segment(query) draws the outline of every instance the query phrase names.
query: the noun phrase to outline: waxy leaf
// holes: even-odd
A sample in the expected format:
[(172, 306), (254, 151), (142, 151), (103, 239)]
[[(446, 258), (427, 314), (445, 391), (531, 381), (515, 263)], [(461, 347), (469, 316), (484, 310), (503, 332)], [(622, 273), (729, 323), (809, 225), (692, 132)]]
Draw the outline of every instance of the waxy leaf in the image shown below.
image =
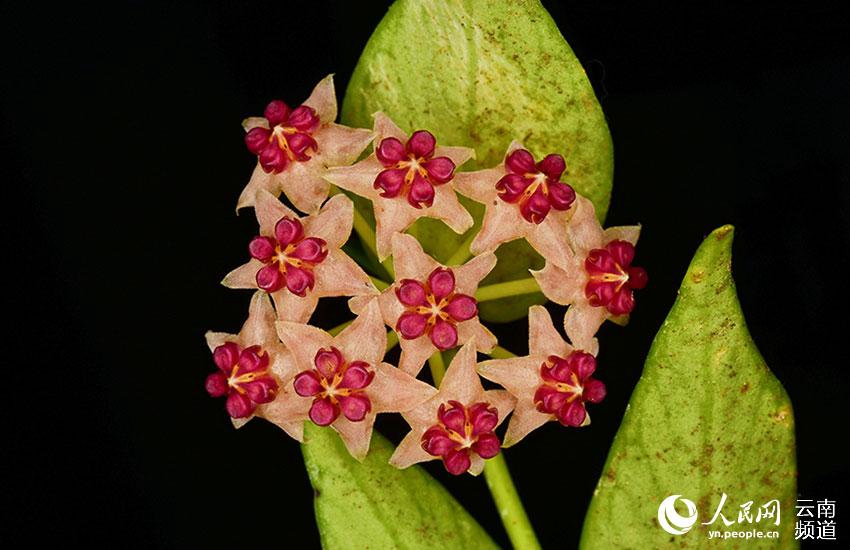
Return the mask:
[(315, 491), (315, 511), (323, 548), (327, 550), (358, 548), (382, 549), (397, 548), (496, 548), (495, 544), (481, 527), (443, 487), (420, 467), (416, 466), (400, 470), (389, 465), (388, 461), (394, 449), (393, 445), (377, 433), (373, 435), (370, 452), (362, 464), (353, 459), (336, 433), (308, 422), (305, 426), (305, 440), (302, 447), (306, 468)]
[[(592, 201), (601, 220), (605, 217), (610, 197), (613, 168), (612, 144), (605, 119), (584, 71), (547, 11), (535, 0), (399, 0), (393, 4), (369, 40), (349, 83), (342, 110), (344, 124), (372, 128), (372, 113), (384, 111), (407, 132), (425, 128), (434, 133), (441, 145), (460, 145), (474, 148), (478, 158), (463, 165), (462, 170), (489, 167), (499, 163), (512, 139), (520, 140), (538, 159), (553, 151), (564, 155), (568, 167), (564, 180)], [(428, 253), (444, 263), (479, 227), (478, 223), (464, 236), (456, 235), (441, 223), (429, 223), (422, 220), (410, 228)], [(500, 261), (484, 284), (529, 277), (527, 270), (543, 260), (524, 242), (503, 246), (498, 253)], [(487, 320), (505, 321), (525, 316), (529, 305), (546, 301), (539, 294), (495, 301), (482, 308), (481, 315)], [(469, 209), (479, 224), (483, 208)]]
[[(582, 535), (582, 548), (716, 547), (723, 542), (708, 538), (711, 531), (777, 531), (780, 539), (758, 538), (732, 542), (732, 547), (794, 548), (796, 477), (793, 411), (785, 390), (766, 365), (747, 330), (731, 274), (732, 226), (723, 226), (707, 237), (697, 252), (680, 287), (679, 296), (655, 340), (612, 447), (586, 518)], [(775, 499), (779, 502), (780, 524), (776, 527), (774, 518), (758, 517), (764, 505)], [(675, 509), (659, 508), (663, 500), (676, 495)], [(750, 521), (742, 512), (749, 501)], [(721, 516), (715, 515), (725, 494)], [(672, 532), (661, 527), (666, 522)]]

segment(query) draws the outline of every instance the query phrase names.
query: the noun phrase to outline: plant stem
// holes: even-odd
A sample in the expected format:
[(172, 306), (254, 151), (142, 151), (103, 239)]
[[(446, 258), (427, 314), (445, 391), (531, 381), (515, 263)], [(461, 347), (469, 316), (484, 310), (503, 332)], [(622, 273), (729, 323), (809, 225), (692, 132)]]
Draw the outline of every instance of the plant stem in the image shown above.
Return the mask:
[(477, 234), (477, 232), (470, 231), (470, 235), (464, 240), (450, 258), (446, 261), (446, 265), (451, 266), (461, 265), (469, 259), (472, 255), (469, 249), (469, 246)]
[(492, 351), (486, 354), (495, 359), (507, 359), (512, 358), (518, 356), (510, 351), (500, 346), (495, 346)]
[(351, 324), (354, 320), (350, 320), (336, 326), (332, 328), (327, 331), (331, 336), (336, 336)]
[(382, 291), (390, 286), (390, 284), (376, 277), (370, 275), (370, 279), (375, 286), (379, 291)]
[(485, 479), (496, 506), (504, 527), (515, 550), (523, 550), (540, 549), (541, 547), (514, 485), (504, 457), (504, 452), (485, 461), (484, 474)]
[[(355, 206), (353, 209), (353, 228), (366, 248), (377, 260), (379, 257), (377, 253), (375, 232), (369, 223), (358, 210)], [(379, 260), (380, 265), (385, 269), (390, 277), (394, 279), (394, 272), (392, 262), (389, 258), (381, 262)], [(342, 192), (335, 186), (331, 185), (329, 195), (334, 195)]]
[(391, 330), (387, 332), (387, 340), (386, 353), (392, 349), (399, 343), (399, 339), (397, 333)]
[(532, 293), (541, 291), (539, 286), (533, 276), (528, 278), (492, 284), (480, 287), (476, 292), (475, 297), (478, 302), (493, 300), (519, 295)]
[[(487, 485), (498, 511), (501, 520), (513, 547), (517, 550), (535, 550), (541, 548), (521, 501), (511, 477), (502, 452), (496, 456), (485, 461), (484, 474)], [(445, 374), (445, 366), (441, 351), (437, 351), (428, 360), (433, 379), (438, 387)], [(499, 348), (500, 352), (512, 356), (514, 355), (503, 348)]]

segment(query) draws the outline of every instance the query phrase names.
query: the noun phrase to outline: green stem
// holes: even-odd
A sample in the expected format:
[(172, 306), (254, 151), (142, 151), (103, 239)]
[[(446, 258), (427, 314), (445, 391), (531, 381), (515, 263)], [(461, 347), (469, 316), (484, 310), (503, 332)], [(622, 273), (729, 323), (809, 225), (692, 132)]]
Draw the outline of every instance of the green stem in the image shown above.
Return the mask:
[(495, 346), (492, 351), (486, 354), (495, 359), (507, 359), (517, 357), (517, 355), (510, 351), (500, 346)]
[(387, 341), (386, 352), (388, 352), (392, 349), (399, 343), (399, 339), (397, 334), (394, 330), (387, 331)]
[[(378, 257), (376, 245), (376, 235), (374, 230), (369, 223), (363, 216), (355, 206), (353, 209), (353, 228), (367, 249), (377, 260)], [(394, 272), (392, 262), (389, 258), (379, 263), (387, 272), (390, 278), (394, 279)], [(337, 187), (331, 185), (329, 194), (332, 195), (342, 193)]]
[(390, 286), (390, 284), (376, 277), (370, 275), (370, 279), (375, 286), (379, 291), (382, 291)]
[(336, 336), (351, 324), (354, 320), (350, 320), (336, 326), (332, 328), (327, 331), (331, 336)]
[(475, 295), (476, 300), (480, 302), (493, 300), (525, 294), (535, 293), (540, 291), (539, 285), (533, 277), (528, 278), (492, 284), (479, 287)]
[(461, 265), (467, 261), (472, 256), (469, 247), (477, 234), (477, 231), (470, 231), (469, 236), (463, 241), (452, 255), (446, 262), (446, 265), (451, 266)]
[[(484, 474), (487, 485), (498, 511), (501, 520), (513, 547), (517, 550), (529, 550), (541, 548), (509, 472), (502, 452), (496, 456), (485, 461)], [(445, 374), (445, 366), (441, 352), (437, 351), (427, 360), (435, 383), (438, 387)], [(497, 347), (499, 354), (514, 355), (503, 348)]]

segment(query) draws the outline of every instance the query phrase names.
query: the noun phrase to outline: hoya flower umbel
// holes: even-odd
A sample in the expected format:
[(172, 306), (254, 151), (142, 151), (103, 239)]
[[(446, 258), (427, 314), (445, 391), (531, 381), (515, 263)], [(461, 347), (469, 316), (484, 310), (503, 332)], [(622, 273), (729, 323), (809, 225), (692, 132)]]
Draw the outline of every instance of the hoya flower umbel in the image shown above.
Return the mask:
[(607, 308), (612, 315), (622, 315), (629, 314), (633, 309), (635, 304), (633, 290), (644, 288), (648, 279), (646, 271), (642, 268), (631, 266), (635, 253), (635, 248), (632, 243), (622, 240), (613, 240), (601, 248), (594, 249), (589, 252), (584, 263), (584, 268), (588, 275), (588, 280), (584, 290), (585, 294), (591, 306)]
[(473, 297), (457, 292), (454, 274), (450, 268), (435, 268), (424, 283), (411, 279), (401, 280), (395, 291), (397, 298), (406, 308), (396, 323), (396, 330), (404, 339), (415, 339), (426, 333), (431, 341), (438, 350), (443, 351), (454, 347), (458, 340), (457, 323), (474, 318), (477, 314), (477, 303)]
[(593, 205), (586, 198), (578, 196), (575, 207), (575, 213), (569, 221), (568, 232), (571, 246), (574, 252), (566, 266), (548, 262), (541, 271), (531, 271), (545, 296), (558, 304), (570, 306), (564, 318), (565, 330), (573, 344), (582, 349), (589, 350), (596, 346), (594, 335), (606, 318), (624, 325), (635, 306), (634, 291), (645, 287), (648, 278), (645, 270), (632, 265), (640, 230), (640, 226), (622, 226), (603, 230), (595, 216)]
[(243, 349), (233, 342), (228, 342), (217, 347), (212, 354), (219, 371), (207, 377), (205, 386), (209, 394), (214, 397), (227, 396), (226, 407), (232, 418), (242, 418), (249, 417), (259, 404), (272, 402), (279, 387), (277, 382), (269, 372), (269, 355), (259, 346), (252, 346)]
[(463, 233), (473, 225), (473, 219), (459, 202), (453, 186), (455, 169), (474, 156), (474, 150), (463, 147), (439, 146), (431, 133), (425, 130), (418, 130), (409, 137), (386, 115), (380, 112), (375, 114), (374, 131), (374, 152), (365, 159), (353, 165), (329, 170), (326, 177), (333, 184), (372, 201), (376, 225), (376, 247), (379, 258), (383, 261), (390, 254), (393, 235), (404, 231), (420, 218), (427, 217), (441, 220), (457, 233)]
[(311, 159), (310, 152), (315, 153), (318, 147), (316, 140), (310, 135), (320, 126), (320, 120), (316, 110), (307, 105), (302, 105), (292, 110), (282, 99), (269, 102), (263, 113), (268, 127), (256, 126), (247, 131), (245, 142), (249, 151), (256, 155), (263, 170), (269, 173), (280, 173), (292, 162), (303, 162)]
[(433, 204), (436, 186), (445, 184), (454, 177), (455, 163), (447, 156), (434, 157), (436, 142), (435, 136), (425, 130), (418, 130), (412, 134), (405, 145), (396, 137), (385, 137), (375, 150), (376, 158), (386, 169), (379, 173), (373, 185), (375, 189), (381, 189), (381, 196), (387, 198), (404, 197), (410, 205), (416, 208), (429, 207)]
[(606, 389), (603, 383), (591, 377), (596, 368), (596, 358), (588, 353), (580, 351), (574, 351), (566, 357), (550, 356), (540, 368), (540, 375), (543, 382), (534, 394), (534, 402), (540, 412), (555, 415), (560, 423), (566, 426), (578, 427), (583, 425), (588, 418), (585, 407), (585, 402), (598, 403), (606, 396)]
[(328, 426), (339, 417), (340, 411), (349, 421), (356, 422), (362, 421), (371, 409), (371, 402), (365, 389), (369, 386), (375, 375), (369, 364), (359, 360), (347, 361), (340, 350), (333, 346), (319, 349), (314, 360), (314, 368), (304, 371), (297, 375), (294, 381), (294, 389), (301, 397), (314, 397), (309, 413), (310, 419), (319, 426)]
[(327, 243), (322, 239), (315, 237), (305, 237), (303, 226), (299, 219), (294, 217), (283, 217), (275, 224), (274, 236), (258, 236), (249, 243), (250, 256), (267, 265), (257, 271), (256, 277), (257, 287), (270, 293), (276, 292), (285, 286), (292, 293), (301, 297), (305, 296), (308, 289), (312, 289), (315, 284), (314, 267), (327, 257)]
[(572, 187), (559, 181), (566, 168), (564, 158), (558, 154), (550, 154), (536, 164), (531, 153), (525, 149), (517, 149), (510, 153), (505, 160), (506, 175), (499, 179), (496, 185), (499, 198), (508, 203), (516, 204), (522, 216), (526, 221), (538, 224), (544, 220), (551, 209), (562, 211), (568, 210), (575, 200), (576, 195)]
[(309, 98), (300, 106), (292, 108), (282, 100), (273, 100), (266, 106), (263, 117), (251, 117), (243, 121), (246, 147), (257, 157), (257, 165), (249, 182), (239, 197), (237, 209), (253, 205), (258, 190), (264, 190), (278, 196), (282, 191), (297, 209), (307, 213), (315, 213), (329, 193), (329, 184), (322, 178), (329, 167), (349, 165), (354, 162), (373, 137), (369, 130), (351, 128), (333, 123), (338, 113), (332, 75), (317, 84)]
[(362, 312), (348, 327), (335, 337), (318, 328), (303, 324), (281, 321), (277, 323), (278, 334), (292, 354), (298, 372), (289, 386), (305, 406), (301, 418), (302, 422), (308, 418), (318, 426), (328, 426), (339, 434), (351, 454), (360, 461), (367, 455), (376, 415), (380, 413), (406, 411), (420, 404), (436, 393), (434, 388), (382, 361), (386, 348), (386, 330), (376, 301), (372, 299)]
[(411, 410), (401, 413), (412, 429), (398, 446), (390, 459), (390, 464), (400, 468), (405, 468), (418, 462), (440, 459), (451, 474), (458, 475), (468, 471), (476, 476), (483, 470), (485, 460), (498, 454), (501, 443), (493, 431), (511, 411), (515, 400), (504, 390), (484, 390), (479, 377), (476, 373), (476, 349), (471, 341), (464, 345), (455, 356), (446, 372), (437, 394)]
[[(495, 254), (480, 255), (461, 266), (446, 267), (430, 257), (415, 238), (406, 234), (398, 234), (393, 237), (393, 259), (397, 281), (382, 292), (378, 299), (384, 322), (400, 335), (401, 355), (398, 368), (413, 375), (418, 374), (429, 357), (437, 351), (444, 351), (474, 340), (477, 350), (487, 353), (496, 345), (496, 338), (478, 319), (477, 302), (473, 297), (481, 280), (492, 270), (496, 263)], [(372, 298), (358, 297), (349, 301), (352, 312), (359, 313)]]
[(484, 361), (478, 365), (478, 372), (485, 378), (501, 385), (515, 397), (517, 401), (503, 442), (506, 447), (515, 444), (535, 429), (552, 420), (557, 420), (565, 426), (575, 427), (589, 425), (590, 419), (585, 408), (586, 403), (597, 403), (605, 397), (605, 386), (599, 381), (591, 377), (596, 367), (596, 360), (593, 354), (596, 350), (577, 350), (565, 341), (556, 330), (546, 309), (541, 306), (532, 306), (529, 310), (529, 354), (525, 356)]
[(353, 219), (353, 203), (343, 195), (337, 195), (328, 200), (317, 214), (299, 217), (267, 191), (260, 190), (256, 198), (255, 211), (259, 224), (260, 234), (251, 241), (248, 247), (251, 260), (227, 274), (222, 283), (229, 288), (258, 288), (272, 294), (279, 319), (307, 322), (321, 297), (373, 295), (379, 293), (365, 272), (341, 250), (352, 229)]
[(477, 402), (467, 407), (454, 399), (440, 405), (437, 412), (437, 423), (424, 432), (421, 439), (422, 448), (429, 454), (442, 460), (447, 471), (458, 476), (471, 468), (471, 456), (476, 455), (483, 459), (492, 458), (500, 452), (501, 442), (493, 431), (498, 423), (498, 411), (487, 402)]

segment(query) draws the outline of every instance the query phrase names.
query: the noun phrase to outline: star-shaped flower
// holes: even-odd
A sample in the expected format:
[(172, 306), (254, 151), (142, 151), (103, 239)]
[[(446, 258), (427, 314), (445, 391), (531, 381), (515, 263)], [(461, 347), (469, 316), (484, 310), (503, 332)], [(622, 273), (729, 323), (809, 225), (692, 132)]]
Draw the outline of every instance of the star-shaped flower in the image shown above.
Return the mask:
[(291, 355), (280, 341), (275, 330), (275, 312), (266, 293), (257, 291), (251, 299), (248, 318), (237, 335), (211, 331), (206, 333), (206, 340), (219, 371), (208, 376), (205, 385), (209, 394), (214, 397), (227, 396), (226, 407), (235, 427), (239, 428), (254, 416), (264, 417), (272, 420), (291, 436), (300, 441), (304, 432), (301, 420), (307, 409), (290, 388), (286, 389), (285, 385), (295, 374), (295, 364)]
[(529, 244), (549, 262), (565, 266), (571, 255), (565, 229), (567, 221), (572, 214), (571, 206), (575, 200), (576, 194), (570, 186), (560, 181), (565, 168), (564, 158), (556, 154), (547, 155), (542, 161), (535, 163), (532, 155), (514, 140), (508, 149), (503, 163), (492, 168), (473, 172), (458, 173), (455, 179), (455, 185), (459, 193), (485, 205), (486, 210), (481, 228), (469, 248), (473, 254), (495, 251), (500, 244), (520, 238), (525, 238)]
[(559, 420), (564, 426), (580, 427), (591, 423), (585, 408), (585, 402), (598, 403), (604, 398), (606, 391), (603, 383), (591, 377), (596, 365), (596, 357), (586, 351), (576, 350), (562, 339), (554, 327), (549, 313), (541, 306), (532, 306), (529, 310), (529, 354), (524, 357), (483, 361), (477, 366), (480, 375), (505, 387), (517, 400), (504, 440), (504, 446), (508, 447), (518, 442), (530, 432), (551, 420)]
[(499, 454), (500, 441), (493, 431), (514, 407), (514, 398), (504, 390), (484, 390), (476, 370), (476, 353), (474, 345), (471, 341), (464, 345), (455, 356), (445, 374), (438, 393), (417, 407), (401, 414), (412, 428), (399, 445), (390, 459), (390, 464), (402, 469), (416, 463), (440, 458), (450, 473), (459, 475), (467, 471), (477, 476), (484, 468), (484, 460)]
[(367, 455), (376, 414), (387, 412), (404, 412), (422, 403), (437, 392), (434, 388), (382, 361), (386, 346), (386, 332), (377, 304), (374, 299), (352, 324), (335, 337), (318, 328), (303, 324), (281, 321), (277, 322), (278, 335), (292, 353), (298, 373), (291, 385), (309, 411), (302, 416), (321, 426), (330, 426), (337, 431), (351, 454), (360, 461)]
[(331, 183), (372, 201), (376, 223), (376, 241), (378, 256), (382, 261), (391, 253), (391, 241), (393, 234), (402, 232), (422, 216), (440, 219), (460, 235), (473, 225), (473, 218), (460, 204), (454, 191), (453, 182), (455, 168), (474, 157), (474, 151), (468, 148), (436, 146), (436, 140), (430, 132), (423, 130), (416, 131), (409, 137), (388, 117), (380, 112), (375, 114), (373, 152), (370, 156), (354, 165), (329, 170), (326, 177)]
[(264, 189), (257, 193), (255, 209), (260, 228), (260, 235), (251, 241), (248, 251), (253, 258), (227, 275), (221, 283), (230, 288), (259, 288), (273, 295), (279, 319), (300, 322), (307, 322), (321, 297), (371, 295), (378, 293), (367, 274), (350, 258), (340, 248), (349, 237), (353, 222), (353, 202), (343, 195), (337, 195), (328, 200), (319, 213), (301, 218)]
[(268, 104), (262, 117), (251, 117), (242, 122), (246, 132), (245, 141), (249, 151), (258, 156), (258, 163), (249, 182), (239, 197), (237, 209), (253, 205), (257, 191), (263, 189), (277, 196), (282, 191), (301, 212), (315, 213), (328, 195), (329, 185), (322, 177), (328, 167), (349, 165), (354, 162), (372, 139), (372, 131), (352, 128), (333, 123), (337, 115), (337, 105), (332, 74), (317, 84), (308, 100), (293, 110), (284, 101), (276, 100)]
[(559, 266), (547, 261), (544, 269), (532, 272), (544, 295), (551, 300), (562, 305), (570, 305), (564, 320), (565, 331), (573, 344), (582, 349), (595, 350), (598, 345), (594, 336), (603, 322), (608, 318), (623, 325), (634, 307), (633, 289), (642, 289), (647, 284), (647, 272), (642, 268), (631, 266), (641, 226), (629, 226), (615, 227), (604, 230), (597, 221), (592, 203), (581, 196), (577, 200), (576, 211), (570, 222), (568, 233), (575, 253), (566, 266)]
[[(497, 342), (495, 336), (479, 321), (477, 314), (477, 303), (474, 296), (480, 282), (496, 265), (496, 257), (491, 253), (478, 256), (461, 266), (446, 267), (427, 255), (416, 239), (408, 234), (395, 234), (392, 244), (396, 282), (382, 292), (378, 300), (384, 321), (398, 333), (402, 352), (398, 368), (415, 376), (419, 373), (427, 359), (438, 350), (444, 351), (474, 340), (479, 351), (490, 352)], [(350, 300), (350, 308), (357, 314), (372, 298), (359, 297)]]

